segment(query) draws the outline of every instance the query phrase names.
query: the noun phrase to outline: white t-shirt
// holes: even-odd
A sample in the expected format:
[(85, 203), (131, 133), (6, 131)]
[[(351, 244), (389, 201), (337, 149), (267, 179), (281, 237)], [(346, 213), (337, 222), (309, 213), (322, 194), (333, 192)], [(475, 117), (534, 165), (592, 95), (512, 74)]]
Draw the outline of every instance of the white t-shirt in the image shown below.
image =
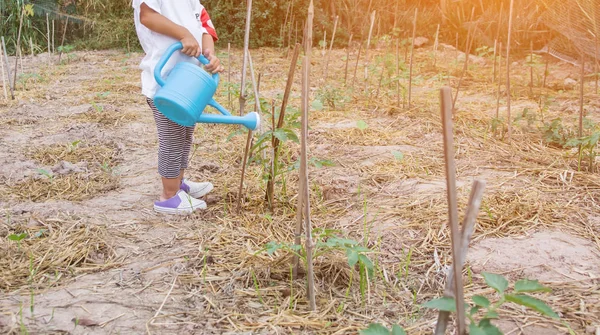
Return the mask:
[[(153, 10), (164, 16), (173, 22), (188, 29), (202, 47), (202, 35), (208, 33), (201, 20), (201, 15), (206, 12), (201, 4), (199, 0), (133, 0), (132, 5), (134, 9), (134, 19), (137, 34), (141, 45), (146, 54), (140, 64), (142, 89), (142, 94), (149, 98), (153, 98), (159, 86), (154, 77), (154, 69), (159, 60), (167, 48), (178, 41), (168, 36), (153, 31), (140, 23), (140, 8), (142, 3), (144, 3)], [(163, 77), (167, 76), (176, 63), (183, 61), (193, 63), (199, 65), (199, 61), (180, 52), (175, 52), (167, 63), (162, 71)]]

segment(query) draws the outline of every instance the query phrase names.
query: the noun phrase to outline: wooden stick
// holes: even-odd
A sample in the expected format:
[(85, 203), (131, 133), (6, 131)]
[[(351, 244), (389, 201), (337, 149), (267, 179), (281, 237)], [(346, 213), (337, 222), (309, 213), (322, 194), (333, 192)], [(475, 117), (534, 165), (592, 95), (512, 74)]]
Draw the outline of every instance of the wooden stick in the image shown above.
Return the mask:
[(244, 45), (243, 61), (240, 94), (239, 100), (240, 106), (240, 117), (244, 114), (245, 105), (246, 101), (246, 75), (247, 69), (249, 41), (250, 29), (251, 18), (252, 8), (252, 0), (247, 0), (247, 13), (245, 26)]
[[(496, 120), (499, 120), (499, 112), (501, 87), (502, 81), (498, 80), (497, 96), (496, 115)], [(501, 52), (499, 52), (498, 59), (499, 66), (498, 71), (498, 76), (500, 79), (502, 64), (502, 59)], [(499, 50), (503, 49), (502, 48), (502, 42), (500, 42), (499, 45)]]
[(325, 52), (327, 43), (327, 32), (323, 26), (324, 34), (323, 41), (322, 52), (322, 56), (325, 56)]
[(4, 52), (1, 46), (0, 47), (0, 64), (2, 79), (4, 95), (4, 99), (7, 100), (8, 100), (7, 88), (6, 83), (6, 74), (4, 68), (4, 63), (5, 61), (4, 56)]
[(598, 43), (599, 38), (598, 35), (600, 32), (596, 31), (595, 38), (595, 51), (594, 55), (595, 63), (594, 61), (595, 67), (595, 75), (596, 73), (595, 79), (596, 77), (595, 86), (595, 90), (596, 96), (599, 92), (599, 69), (598, 65), (599, 49), (599, 41)]
[(495, 84), (497, 68), (497, 57), (498, 49), (497, 51), (498, 44), (498, 40), (494, 40), (493, 59), (493, 69), (492, 84)]
[(459, 48), (458, 50), (459, 46), (459, 35), (460, 34), (456, 33), (455, 42), (456, 40), (455, 50), (455, 54), (456, 62), (458, 62)]
[(433, 57), (434, 57), (433, 65), (434, 69), (436, 67), (437, 57), (437, 52), (439, 40), (439, 36), (440, 24), (437, 25), (437, 26), (434, 43), (434, 53)]
[(55, 20), (52, 20), (52, 33), (51, 37), (52, 53), (53, 55), (55, 52)]
[(401, 88), (400, 81), (400, 64), (399, 43), (399, 38), (397, 38), (396, 41), (396, 78), (397, 98), (397, 105), (399, 110), (401, 107), (401, 101), (400, 86)]
[(584, 54), (585, 53), (581, 52), (581, 66), (580, 87), (580, 105), (579, 122), (579, 126), (578, 137), (582, 137), (583, 128), (584, 106), (584, 91), (585, 85), (585, 59)]
[(548, 73), (549, 61), (547, 57), (546, 61), (544, 73), (543, 83), (542, 84), (542, 88), (545, 88), (546, 84), (547, 76)]
[[(472, 186), (466, 213), (462, 223), (461, 238), (459, 260), (461, 268), (463, 267), (465, 262), (471, 237), (473, 233), (477, 217), (481, 204), (485, 187), (485, 182), (477, 180), (475, 180)], [(434, 335), (444, 335), (445, 333), (450, 314), (449, 312), (441, 311), (438, 314), (438, 319)], [(445, 287), (444, 295), (447, 297), (453, 297), (454, 295), (453, 289), (454, 285), (454, 269), (451, 268), (448, 275)]]
[(228, 105), (229, 109), (232, 109), (231, 92), (231, 83), (232, 85), (231, 78), (231, 70), (232, 66), (231, 61), (231, 44), (229, 41), (228, 46), (228, 83), (229, 87), (228, 92)]
[(364, 74), (364, 79), (367, 80), (368, 76), (368, 72), (369, 58), (368, 53), (370, 45), (373, 28), (374, 23), (376, 14), (376, 11), (373, 11), (371, 15), (371, 19), (369, 32), (366, 49), (365, 54), (365, 67), (364, 71), (365, 75)]
[[(46, 12), (47, 30), (47, 42), (48, 54), (52, 53), (51, 52), (51, 46), (50, 31), (49, 14), (47, 13)], [(50, 58), (48, 58), (49, 63), (50, 62)]]
[(253, 135), (253, 131), (249, 130), (248, 134), (245, 148), (244, 153), (242, 166), (241, 173), (241, 178), (238, 192), (237, 203), (237, 211), (239, 215), (241, 212), (242, 201), (243, 187), (247, 162), (248, 156)]
[[(456, 104), (464, 76), (465, 76), (468, 70), (468, 65), (470, 57), (470, 53), (473, 41), (474, 40), (473, 35), (477, 26), (477, 22), (474, 27), (468, 30), (465, 54), (465, 60), (463, 70), (459, 79), (455, 96), (453, 102), (453, 112), (456, 108)], [(474, 15), (474, 7), (471, 16), (471, 22)]]
[(400, 0), (395, 0), (396, 4), (394, 14), (393, 32), (395, 32), (397, 27), (397, 23), (398, 13), (399, 4)]
[(31, 36), (29, 40), (30, 44), (31, 52), (31, 57), (33, 58), (35, 56), (34, 51), (34, 47), (33, 42)]
[(359, 49), (355, 65), (354, 74), (352, 83), (351, 90), (354, 91), (354, 86), (357, 79), (357, 70), (360, 57), (362, 49), (362, 42), (359, 47)]
[(409, 71), (409, 75), (408, 96), (408, 109), (411, 109), (412, 105), (412, 75), (413, 71), (414, 55), (414, 42), (416, 35), (417, 20), (418, 14), (418, 8), (415, 8), (415, 14), (413, 24), (413, 30), (411, 44), (410, 64)]
[(460, 255), (461, 243), (459, 234), (456, 185), (453, 139), (452, 108), (452, 92), (450, 87), (443, 87), (440, 91), (440, 95), (442, 115), (442, 120), (444, 143), (444, 150), (447, 184), (447, 193), (448, 203), (449, 221), (451, 229), (451, 237), (454, 277), (454, 293), (456, 305), (458, 335), (464, 335), (466, 332), (463, 284), (462, 279), (462, 267), (460, 263)]
[(6, 47), (4, 36), (1, 37), (1, 38), (3, 50), (4, 60), (6, 66), (7, 76), (9, 84), (10, 94), (11, 92), (11, 99), (13, 100), (15, 99), (14, 94), (14, 88), (11, 82), (10, 77), (11, 73), (7, 50)]
[(63, 50), (66, 33), (69, 20), (69, 18), (67, 17), (63, 31), (59, 53), (58, 62), (58, 64), (60, 64), (62, 52)]
[(282, 49), (285, 45), (284, 39), (285, 35), (285, 30), (287, 26), (288, 18), (290, 14), (291, 6), (291, 1), (290, 4), (287, 6), (285, 18), (284, 22), (281, 27), (280, 32), (280, 37), (282, 45)]
[(327, 80), (328, 74), (328, 69), (329, 61), (333, 46), (337, 28), (339, 17), (340, 16), (336, 16), (334, 23), (334, 27), (330, 44), (328, 53), (327, 53), (325, 65), (325, 70), (324, 79)]
[[(247, 55), (250, 68), (251, 79), (252, 81), (254, 92), (256, 111), (259, 114), (258, 117), (261, 117), (260, 98), (259, 91), (259, 87), (255, 77), (255, 74), (253, 66), (252, 58), (250, 53), (248, 49), (248, 55)], [(258, 132), (261, 136), (264, 132), (263, 131), (263, 122), (261, 122), (259, 128)], [(266, 160), (266, 154), (265, 150), (262, 150), (261, 153), (263, 160)]]
[(533, 42), (534, 41), (530, 40), (530, 86), (529, 84), (530, 91), (530, 95), (533, 96)]
[(353, 36), (353, 34), (350, 34), (349, 40), (348, 42), (346, 59), (345, 64), (345, 70), (344, 81), (344, 85), (348, 84), (347, 83), (348, 67), (349, 62), (351, 45)]
[(511, 108), (511, 98), (510, 75), (510, 54), (511, 38), (512, 28), (513, 10), (514, 0), (510, 0), (509, 21), (507, 42), (507, 46), (506, 65), (507, 69), (506, 73), (506, 77), (507, 85), (506, 83), (507, 97), (507, 114), (508, 136), (509, 141), (512, 135)]
[[(15, 68), (13, 82), (13, 87), (16, 87), (17, 73), (18, 63), (20, 52), (20, 46), (21, 34), (23, 22), (23, 18), (25, 14), (24, 10), (24, 6), (21, 10), (20, 20), (17, 38), (15, 53)], [(21, 72), (23, 73), (23, 71), (21, 68)]]
[(495, 39), (496, 41), (500, 41), (500, 37), (501, 27), (503, 16), (503, 2), (501, 2), (500, 7), (498, 23), (498, 27), (496, 33)]
[(271, 142), (272, 152), (270, 168), (269, 175), (269, 182), (267, 183), (266, 194), (266, 198), (268, 206), (271, 211), (273, 210), (274, 202), (274, 184), (270, 183), (274, 179), (276, 161), (275, 150), (275, 141), (276, 137), (274, 135), (275, 129), (276, 131), (275, 124), (275, 102), (273, 98), (271, 101), (271, 117), (272, 127)]

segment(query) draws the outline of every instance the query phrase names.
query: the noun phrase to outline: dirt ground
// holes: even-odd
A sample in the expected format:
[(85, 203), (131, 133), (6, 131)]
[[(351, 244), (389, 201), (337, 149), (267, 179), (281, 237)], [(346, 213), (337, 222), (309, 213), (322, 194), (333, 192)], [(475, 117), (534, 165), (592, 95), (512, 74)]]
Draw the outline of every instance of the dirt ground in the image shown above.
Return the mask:
[[(290, 281), (290, 254), (283, 251), (270, 255), (260, 250), (270, 241), (293, 242), (298, 177), (295, 169), (278, 179), (275, 210), (271, 213), (266, 206), (262, 164), (255, 159), (248, 167), (241, 215), (235, 209), (245, 135), (230, 136), (238, 127), (218, 125), (197, 126), (189, 172), (191, 179), (212, 181), (216, 189), (206, 198), (210, 209), (187, 217), (159, 216), (151, 210), (160, 188), (157, 172), (157, 142), (153, 117), (140, 93), (138, 63), (143, 55), (118, 51), (78, 52), (63, 56), (63, 64), (55, 64), (56, 56), (25, 57), (15, 100), (0, 100), (0, 265), (0, 329), (2, 333), (71, 334), (354, 334), (372, 322), (403, 325), (409, 334), (431, 334), (438, 314), (420, 305), (440, 294), (451, 262), (438, 89), (445, 84), (456, 89), (465, 57), (447, 45), (439, 49), (434, 67), (432, 46), (416, 49), (411, 109), (402, 96), (399, 108), (394, 77), (396, 58), (392, 48), (372, 51), (368, 81), (364, 81), (364, 63), (353, 73), (357, 49), (351, 52), (348, 79), (344, 86), (346, 50), (335, 50), (329, 58), (328, 79), (324, 80), (325, 57), (320, 50), (314, 50), (311, 92), (314, 103), (310, 118), (310, 157), (333, 163), (310, 168), (312, 219), (315, 228), (340, 229), (342, 236), (364, 242), (377, 269), (363, 297), (358, 280), (358, 270), (349, 268), (343, 252), (328, 253), (315, 260), (318, 311), (308, 312), (304, 279)], [(535, 67), (534, 90), (529, 92), (529, 69), (522, 58), (513, 64), (512, 139), (506, 139), (504, 125), (494, 130), (498, 84), (493, 82), (491, 57), (475, 57), (461, 86), (454, 123), (460, 215), (464, 212), (472, 181), (486, 181), (484, 198), (465, 268), (465, 296), (494, 294), (483, 282), (481, 271), (504, 274), (511, 282), (522, 278), (537, 279), (553, 291), (536, 295), (562, 316), (559, 322), (509, 303), (501, 309), (499, 325), (506, 334), (568, 334), (567, 325), (577, 334), (600, 333), (600, 183), (597, 168), (578, 170), (575, 150), (555, 148), (542, 140), (544, 124), (560, 115), (564, 128), (575, 129), (578, 120), (577, 68), (551, 60), (546, 85), (542, 88), (543, 67)], [(285, 50), (251, 50), (256, 71), (261, 73), (261, 98), (280, 104), (289, 65)], [(220, 56), (232, 70), (232, 105), (237, 106), (241, 64), (241, 50), (233, 50), (230, 61), (225, 53)], [(591, 80), (586, 85), (586, 116), (598, 122), (600, 101)], [(298, 157), (297, 144), (287, 141), (282, 160), (291, 167)], [(300, 79), (296, 75), (290, 107), (299, 109)], [(406, 92), (408, 65), (401, 51), (401, 92)], [(227, 77), (224, 73), (218, 99), (228, 106)], [(20, 243), (7, 239), (10, 234), (28, 233)], [(506, 101), (500, 98), (499, 116), (505, 121)], [(539, 103), (550, 96), (553, 103)], [(270, 128), (268, 115), (263, 122)]]

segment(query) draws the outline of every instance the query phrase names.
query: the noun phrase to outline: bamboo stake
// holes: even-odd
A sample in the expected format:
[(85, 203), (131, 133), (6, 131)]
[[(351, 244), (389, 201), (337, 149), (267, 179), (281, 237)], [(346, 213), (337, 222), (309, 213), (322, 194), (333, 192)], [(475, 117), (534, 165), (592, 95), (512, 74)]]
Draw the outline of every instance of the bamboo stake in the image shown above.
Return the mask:
[(599, 49), (598, 36), (599, 32), (596, 32), (595, 39), (595, 52), (594, 56), (595, 62), (594, 61), (595, 67), (595, 75), (596, 73), (595, 80), (596, 78), (595, 85), (595, 91), (596, 95), (598, 94), (599, 90), (599, 70), (598, 63)]
[(66, 35), (67, 28), (69, 20), (69, 18), (67, 17), (63, 31), (62, 39), (61, 40), (61, 44), (59, 50), (58, 64), (60, 64), (62, 52), (63, 51), (64, 43)]
[(4, 52), (2, 48), (0, 46), (0, 64), (2, 79), (3, 86), (4, 98), (6, 100), (8, 100), (8, 97), (6, 83), (6, 74), (4, 68)]
[(288, 18), (290, 14), (291, 6), (291, 1), (290, 4), (287, 6), (285, 18), (283, 25), (281, 26), (280, 33), (280, 37), (282, 45), (282, 48), (285, 47), (284, 36), (285, 38), (285, 30), (287, 26)]
[(55, 52), (55, 20), (52, 20), (52, 33), (51, 38), (52, 54), (56, 53)]
[(327, 32), (323, 26), (324, 34), (323, 41), (322, 52), (321, 52), (323, 57), (325, 56), (325, 52), (327, 43)]
[(362, 42), (359, 47), (359, 49), (355, 65), (353, 80), (351, 90), (354, 91), (354, 86), (357, 79), (357, 70), (360, 57), (362, 49)]
[(409, 76), (408, 97), (408, 109), (411, 109), (412, 105), (412, 75), (413, 71), (414, 55), (414, 42), (416, 35), (417, 20), (418, 14), (418, 8), (415, 8), (415, 14), (413, 24), (413, 30), (411, 42), (411, 50), (410, 61)]
[[(478, 213), (480, 208), (485, 187), (485, 182), (477, 180), (475, 180), (472, 186), (466, 213), (462, 223), (459, 260), (460, 266), (462, 268), (466, 259), (470, 240), (473, 233)], [(444, 335), (449, 318), (450, 313), (445, 311), (440, 311), (438, 314), (438, 319), (434, 335)], [(444, 294), (447, 297), (453, 297), (454, 293), (453, 289), (454, 285), (454, 269), (451, 267), (446, 282)]]
[(400, 64), (399, 43), (399, 39), (400, 38), (396, 39), (396, 76), (397, 100), (397, 104), (399, 110), (401, 106), (400, 100), (401, 102), (400, 85)]
[(349, 62), (351, 45), (353, 36), (353, 34), (351, 34), (349, 38), (347, 49), (347, 53), (346, 57), (345, 66), (344, 85), (348, 84), (347, 83), (348, 67)]
[(244, 114), (245, 105), (246, 101), (246, 75), (247, 70), (249, 41), (250, 29), (251, 18), (252, 8), (252, 0), (247, 0), (247, 13), (245, 26), (244, 45), (243, 61), (240, 94), (239, 100), (240, 106), (240, 117)]
[(365, 71), (364, 79), (367, 80), (368, 76), (368, 72), (369, 58), (368, 53), (370, 45), (373, 28), (374, 23), (376, 14), (376, 11), (373, 11), (371, 15), (371, 19), (369, 32), (366, 49), (365, 54), (365, 66), (364, 73)]
[[(277, 124), (273, 129), (275, 130), (283, 127), (285, 113), (287, 106), (293, 83), (297, 62), (301, 48), (300, 44), (296, 44), (292, 58), (288, 75), (287, 82), (283, 97), (282, 104)], [(274, 194), (274, 184), (275, 178), (277, 174), (277, 163), (279, 159), (279, 152), (280, 140), (274, 136), (272, 144), (273, 148), (273, 165), (272, 172), (269, 176), (269, 179), (267, 183), (267, 196)]]
[(530, 90), (530, 95), (533, 96), (533, 42), (534, 41), (530, 40), (530, 82), (529, 86)]
[(1, 37), (2, 45), (3, 49), (4, 61), (6, 65), (7, 76), (9, 84), (9, 87), (11, 95), (11, 99), (13, 100), (15, 99), (14, 94), (14, 88), (11, 82), (10, 77), (11, 73), (7, 50), (6, 47), (4, 36)]
[(581, 54), (581, 66), (580, 87), (580, 104), (579, 123), (579, 127), (578, 136), (582, 138), (583, 127), (584, 105), (585, 72), (585, 60), (583, 52)]
[(31, 57), (33, 58), (35, 56), (34, 51), (34, 47), (33, 42), (31, 36), (29, 40), (31, 51)]
[(23, 63), (22, 53), (20, 49), (18, 49), (18, 54), (20, 62), (19, 66), (20, 66), (21, 71), (22, 75), (24, 72), (23, 65), (24, 61)]
[[(46, 13), (47, 33), (47, 42), (48, 54), (52, 53), (51, 52), (51, 45), (50, 32), (49, 15), (50, 14)], [(48, 58), (48, 62), (50, 62), (50, 58)]]
[(463, 284), (462, 279), (462, 267), (460, 261), (460, 255), (461, 243), (459, 234), (457, 202), (456, 187), (456, 174), (454, 158), (453, 139), (452, 108), (452, 92), (450, 87), (445, 87), (440, 90), (440, 95), (442, 114), (442, 121), (444, 141), (444, 151), (447, 182), (447, 193), (448, 203), (449, 221), (451, 229), (451, 238), (454, 275), (454, 293), (457, 315), (457, 324), (458, 334), (462, 335), (466, 334)]
[(228, 92), (228, 105), (229, 109), (232, 109), (231, 92), (231, 83), (232, 85), (231, 78), (231, 67), (232, 69), (231, 60), (231, 44), (229, 41), (228, 46), (228, 87), (229, 85)]
[(239, 215), (241, 212), (242, 201), (243, 187), (247, 162), (249, 150), (250, 150), (250, 145), (252, 141), (253, 133), (253, 131), (249, 130), (248, 132), (246, 144), (244, 152), (243, 160), (242, 164), (241, 177), (238, 193), (237, 202), (237, 211)]
[(336, 16), (334, 23), (334, 27), (332, 35), (328, 53), (327, 53), (325, 65), (325, 70), (324, 79), (327, 80), (328, 75), (328, 71), (329, 61), (333, 46), (337, 28), (339, 17), (340, 16)]
[[(456, 104), (464, 76), (465, 76), (468, 70), (468, 65), (470, 57), (470, 53), (472, 46), (473, 39), (473, 34), (475, 31), (477, 26), (477, 22), (474, 27), (468, 30), (465, 54), (465, 60), (463, 70), (457, 86), (457, 90), (453, 102), (453, 112), (456, 108)], [(471, 17), (471, 22), (474, 15), (474, 9), (473, 7)]]
[[(25, 16), (24, 8), (22, 8), (21, 11), (19, 26), (17, 37), (16, 47), (15, 52), (15, 68), (13, 82), (13, 87), (16, 87), (16, 84), (18, 64), (20, 52), (20, 43), (24, 14)], [(23, 71), (21, 68), (21, 72), (23, 73)]]
[[(495, 118), (497, 119), (495, 120), (499, 120), (499, 112), (501, 91), (501, 87), (502, 81), (498, 79), (497, 97), (496, 114)], [(502, 59), (501, 52), (499, 52), (498, 62), (499, 64), (498, 72), (498, 76), (500, 79), (502, 64)], [(502, 42), (500, 42), (499, 45), (499, 50), (503, 49), (502, 48)]]
[[(256, 111), (259, 115), (260, 118), (261, 116), (260, 100), (259, 91), (259, 86), (255, 76), (251, 54), (250, 53), (248, 49), (248, 53), (247, 55), (250, 68), (250, 71), (251, 77), (254, 93)], [(260, 122), (258, 133), (261, 135), (264, 133), (263, 130), (263, 122)], [(266, 152), (262, 149), (261, 154), (264, 161), (266, 158)]]
[(437, 26), (434, 43), (434, 56), (433, 54), (434, 60), (433, 65), (434, 69), (436, 67), (437, 59), (437, 52), (439, 40), (439, 36), (440, 24), (437, 25)]
[(287, 51), (286, 58), (289, 57), (289, 54), (291, 47), (292, 31), (294, 26), (295, 20), (294, 22), (295, 18), (292, 14), (292, 17), (289, 30), (288, 31), (288, 46)]
[(270, 183), (273, 179), (275, 172), (276, 159), (275, 154), (275, 141), (276, 137), (273, 135), (276, 129), (275, 122), (275, 102), (273, 98), (271, 101), (271, 117), (272, 129), (271, 142), (272, 152), (270, 168), (269, 175), (269, 181), (267, 185), (266, 192), (266, 199), (270, 210), (273, 211), (274, 199), (274, 187), (270, 187)]
[(509, 21), (507, 43), (506, 66), (507, 68), (506, 75), (507, 105), (507, 116), (508, 134), (508, 138), (510, 141), (512, 133), (511, 114), (511, 98), (510, 75), (510, 54), (511, 38), (512, 28), (513, 10), (514, 0), (510, 0)]
[(493, 59), (493, 69), (492, 84), (495, 84), (497, 68), (497, 57), (498, 49), (497, 51), (498, 44), (498, 40), (494, 40)]
[(503, 16), (503, 2), (501, 2), (500, 7), (498, 23), (498, 27), (496, 33), (495, 40), (500, 41), (500, 37), (501, 27)]

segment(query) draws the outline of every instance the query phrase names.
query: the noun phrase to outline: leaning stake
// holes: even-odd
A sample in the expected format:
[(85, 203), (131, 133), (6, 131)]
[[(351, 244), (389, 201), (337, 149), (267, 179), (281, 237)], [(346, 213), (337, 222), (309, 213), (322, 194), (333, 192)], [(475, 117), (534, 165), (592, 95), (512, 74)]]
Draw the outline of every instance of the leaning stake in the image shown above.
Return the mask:
[(456, 186), (456, 177), (454, 157), (453, 140), (452, 107), (452, 90), (448, 87), (443, 87), (440, 91), (444, 145), (444, 151), (446, 172), (447, 186), (448, 209), (451, 232), (452, 255), (454, 275), (454, 296), (456, 304), (458, 335), (464, 335), (466, 330), (463, 287), (462, 276), (462, 268), (459, 258), (461, 245), (459, 234)]
[(243, 61), (240, 94), (239, 100), (240, 106), (240, 115), (241, 117), (244, 113), (246, 98), (245, 91), (247, 66), (248, 60), (249, 37), (250, 33), (250, 29), (252, 6), (252, 0), (247, 0), (247, 12), (245, 28), (244, 43)]

